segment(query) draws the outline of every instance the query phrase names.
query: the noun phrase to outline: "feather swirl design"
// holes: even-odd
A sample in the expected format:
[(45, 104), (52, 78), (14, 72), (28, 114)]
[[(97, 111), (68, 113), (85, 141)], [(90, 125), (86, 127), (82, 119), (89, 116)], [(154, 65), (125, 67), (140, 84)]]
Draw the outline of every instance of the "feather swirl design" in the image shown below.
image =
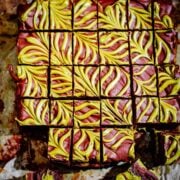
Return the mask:
[(70, 66), (61, 66), (57, 67), (51, 67), (51, 91), (50, 95), (53, 97), (61, 97), (72, 96), (72, 90), (73, 92), (72, 85), (72, 67)]
[(98, 162), (100, 161), (100, 134), (99, 130), (93, 129), (74, 129), (73, 149), (73, 161), (86, 162), (90, 162), (88, 161), (94, 160)]
[(51, 119), (50, 123), (51, 125), (68, 126), (72, 125), (73, 113), (73, 101), (69, 100), (53, 100), (51, 103)]
[(48, 100), (42, 99), (41, 100), (37, 99), (23, 99), (25, 100), (21, 100), (19, 105), (18, 105), (20, 109), (19, 108), (20, 113), (18, 118), (16, 118), (16, 119), (21, 126), (30, 125), (48, 125), (49, 123), (49, 111)]
[(102, 66), (101, 69), (101, 75), (100, 73), (101, 79), (101, 95), (109, 97), (129, 97), (130, 95), (130, 76), (129, 69), (128, 67), (110, 66)]
[(67, 32), (63, 32), (61, 33), (51, 33), (51, 65), (72, 65), (72, 49), (71, 45), (72, 41), (72, 34)]
[(71, 138), (71, 134), (72, 130), (67, 128), (66, 129), (62, 128), (63, 129), (57, 128), (50, 128), (49, 132), (48, 149), (48, 155), (50, 158), (62, 161), (66, 161), (66, 163), (69, 159), (70, 149)]
[[(30, 35), (26, 33), (21, 33), (19, 36), (18, 42), (17, 46), (19, 47), (18, 61), (20, 64), (39, 65), (48, 65), (49, 63), (49, 37), (48, 33), (44, 32), (35, 32), (37, 33), (33, 33)], [(24, 44), (23, 47), (21, 47), (22, 45), (20, 44)]]
[(97, 38), (97, 33), (91, 32), (75, 32), (74, 35), (74, 64), (84, 64), (82, 65), (89, 64), (87, 65), (93, 64), (97, 64), (99, 63), (98, 56), (98, 48), (97, 43), (98, 45)]
[(19, 95), (25, 97), (47, 97), (47, 67), (45, 66), (17, 66), (17, 76), (19, 80), (19, 81), (17, 84), (17, 95)]
[(50, 29), (68, 29), (68, 30), (72, 28), (71, 25), (72, 14), (71, 13), (72, 5), (70, 0), (50, 0)]
[(116, 99), (118, 100), (103, 100), (102, 103), (102, 125), (128, 125), (132, 124), (132, 103), (130, 99), (126, 100), (120, 99), (122, 100)]

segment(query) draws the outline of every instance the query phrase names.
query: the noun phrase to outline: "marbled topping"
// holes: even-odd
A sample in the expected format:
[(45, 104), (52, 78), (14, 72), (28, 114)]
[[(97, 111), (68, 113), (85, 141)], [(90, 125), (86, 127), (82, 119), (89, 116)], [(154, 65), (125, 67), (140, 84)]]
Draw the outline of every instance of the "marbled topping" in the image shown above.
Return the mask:
[(71, 139), (71, 131), (73, 130), (66, 128), (61, 128), (63, 129), (57, 128), (50, 128), (49, 132), (48, 149), (48, 155), (50, 159), (52, 159), (62, 161), (68, 162), (70, 157), (70, 153)]
[(42, 99), (22, 99), (24, 100), (19, 100), (17, 106), (19, 114), (18, 114), (16, 119), (21, 126), (32, 125), (49, 125), (49, 109), (48, 100)]
[(109, 128), (108, 128), (104, 128), (102, 133), (103, 137), (103, 162), (110, 162), (129, 161), (135, 157), (134, 150), (134, 131), (130, 129)]
[(130, 97), (130, 72), (129, 67), (124, 67), (126, 66), (121, 67), (117, 66), (101, 66), (100, 70), (101, 84), (101, 94), (102, 96), (111, 97)]
[(115, 99), (117, 100), (109, 99), (105, 99), (101, 101), (102, 103), (102, 125), (128, 125), (132, 124), (132, 103), (130, 99)]
[(73, 161), (86, 162), (100, 162), (100, 134), (99, 129), (74, 129), (73, 142)]

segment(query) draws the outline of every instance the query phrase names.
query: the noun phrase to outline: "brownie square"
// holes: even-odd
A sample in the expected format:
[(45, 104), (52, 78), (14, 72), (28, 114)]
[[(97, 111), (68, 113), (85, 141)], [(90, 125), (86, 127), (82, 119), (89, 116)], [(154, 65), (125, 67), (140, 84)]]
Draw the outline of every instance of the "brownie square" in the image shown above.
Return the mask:
[(49, 36), (47, 32), (34, 32), (30, 33), (19, 33), (18, 38), (17, 44), (18, 52), (18, 62), (19, 64), (34, 65), (48, 65), (49, 63)]
[(130, 129), (111, 128), (103, 128), (102, 132), (103, 144), (103, 161), (104, 163), (109, 162), (121, 162), (119, 161), (128, 162), (135, 158), (134, 147), (134, 131)]
[(101, 124), (106, 126), (111, 125), (132, 125), (132, 100), (130, 99), (103, 99), (102, 101), (101, 99), (102, 106), (101, 104), (102, 110), (102, 122)]
[(51, 78), (50, 89), (50, 93), (51, 97), (59, 98), (64, 97), (71, 97), (72, 95), (73, 90), (72, 79), (72, 67), (70, 66), (51, 66), (50, 74)]
[(100, 0), (98, 4), (98, 27), (99, 29), (108, 30), (126, 30), (128, 29), (127, 24), (127, 0), (120, 1), (114, 0), (106, 1)]
[(91, 127), (100, 126), (100, 101), (90, 100), (75, 100), (74, 107), (74, 126), (77, 127), (83, 127), (83, 126), (87, 127)]
[(21, 126), (32, 126), (37, 125), (35, 126), (49, 125), (49, 109), (48, 100), (46, 99), (23, 99), (17, 101), (17, 106), (16, 104), (19, 113), (17, 115), (17, 119), (16, 119)]
[(98, 163), (100, 162), (100, 130), (97, 128), (93, 128), (95, 129), (74, 129), (73, 138), (73, 152), (72, 156), (73, 158), (73, 162), (77, 162), (86, 163), (86, 162), (91, 163), (91, 162)]
[(45, 0), (41, 0), (41, 2), (40, 2), (36, 0), (32, 2), (32, 3), (24, 5), (19, 6), (19, 12), (20, 20), (19, 29), (22, 30), (27, 30), (25, 31), (34, 30), (48, 30), (49, 28), (49, 1)]
[(139, 30), (142, 29), (153, 29), (152, 16), (152, 1), (150, 0), (145, 0), (147, 1), (141, 0), (129, 0), (128, 7), (128, 21), (129, 29), (135, 29)]
[(179, 84), (180, 80), (180, 69), (178, 65), (171, 65), (169, 66), (159, 66), (158, 69), (159, 89), (159, 96), (162, 97), (166, 97), (174, 95), (179, 95), (180, 93), (180, 88)]
[(101, 31), (103, 32), (99, 32), (99, 46), (100, 60), (100, 64), (112, 64), (127, 65), (129, 64), (129, 60), (128, 41), (128, 32), (109, 32)]
[(153, 31), (132, 31), (130, 34), (130, 55), (132, 64), (154, 64), (154, 59), (153, 42)]
[(99, 67), (91, 66), (75, 66), (74, 69), (74, 96), (81, 97), (98, 97), (100, 96), (99, 85)]
[(176, 33), (174, 30), (157, 30), (159, 31), (155, 31), (155, 50), (156, 58), (155, 60), (156, 64), (162, 65), (163, 64), (175, 64), (176, 62), (176, 46), (177, 42)]
[(148, 97), (150, 98), (141, 97), (140, 98), (136, 98), (135, 100), (136, 108), (136, 123), (160, 123), (159, 120), (159, 105), (158, 98)]
[(22, 97), (27, 97), (38, 98), (47, 97), (48, 93), (48, 86), (47, 81), (48, 77), (47, 66), (27, 66), (23, 65), (25, 66), (17, 66), (17, 77), (18, 79), (16, 91), (16, 95)]
[(71, 30), (72, 28), (72, 5), (71, 0), (65, 0), (61, 1), (57, 0), (51, 0), (50, 2), (49, 0), (50, 8), (50, 30)]
[(173, 5), (172, 0), (166, 1), (168, 0), (155, 0), (154, 3), (154, 29), (165, 29), (174, 28), (174, 21), (173, 23), (174, 19), (173, 18), (175, 9), (174, 9)]
[(165, 123), (180, 123), (180, 96), (176, 96), (178, 97), (170, 97), (160, 98), (160, 122)]
[(50, 34), (51, 46), (50, 61), (51, 65), (72, 65), (72, 33), (70, 32), (54, 32)]
[(74, 12), (74, 17), (73, 21), (74, 25), (74, 29), (81, 29), (92, 30), (96, 30), (97, 28), (97, 5), (96, 1), (90, 0), (73, 0)]
[(63, 162), (69, 164), (70, 155), (71, 143), (71, 137), (72, 129), (68, 128), (50, 128), (49, 131), (48, 149), (48, 155), (49, 159), (50, 159)]
[(134, 94), (137, 96), (157, 96), (157, 89), (156, 84), (157, 86), (156, 75), (156, 71), (155, 66), (151, 65), (147, 65), (141, 66), (134, 65), (133, 68), (133, 86)]
[(101, 95), (107, 97), (127, 97), (127, 98), (131, 96), (130, 87), (130, 70), (128, 66), (101, 66), (100, 69), (101, 87)]
[(99, 64), (98, 49), (98, 43), (97, 36), (97, 32), (74, 32), (73, 53), (73, 57), (74, 63), (75, 65), (79, 64), (84, 65), (90, 65)]
[(66, 126), (72, 126), (73, 124), (73, 100), (52, 100), (51, 103), (51, 116), (50, 125), (61, 126), (61, 127)]

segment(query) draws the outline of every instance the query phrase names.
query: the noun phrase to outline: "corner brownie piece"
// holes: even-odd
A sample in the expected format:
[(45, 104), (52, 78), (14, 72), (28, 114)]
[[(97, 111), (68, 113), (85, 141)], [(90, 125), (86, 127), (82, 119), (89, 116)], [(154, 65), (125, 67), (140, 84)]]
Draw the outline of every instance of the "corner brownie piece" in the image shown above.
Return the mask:
[(19, 33), (17, 44), (18, 52), (19, 52), (18, 57), (18, 62), (19, 64), (34, 65), (48, 65), (49, 63), (49, 36), (47, 32), (34, 32), (30, 33), (25, 32), (27, 33)]

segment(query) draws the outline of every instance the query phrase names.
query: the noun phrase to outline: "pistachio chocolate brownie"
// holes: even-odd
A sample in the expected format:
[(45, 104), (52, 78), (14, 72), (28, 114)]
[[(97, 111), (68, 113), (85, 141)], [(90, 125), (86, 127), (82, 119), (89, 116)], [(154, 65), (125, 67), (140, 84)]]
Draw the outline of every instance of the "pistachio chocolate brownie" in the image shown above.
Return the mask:
[[(117, 164), (121, 162), (131, 162), (137, 159), (135, 149), (136, 142), (135, 138), (139, 127), (150, 128), (160, 125), (168, 129), (165, 124), (178, 126), (180, 122), (180, 107), (179, 103), (180, 89), (180, 71), (175, 59), (177, 39), (173, 17), (173, 6), (171, 1), (159, 0), (72, 0), (34, 0), (32, 3), (19, 7), (20, 24), (17, 43), (18, 51), (18, 63), (16, 79), (17, 83), (17, 95), (18, 113), (17, 120), (20, 126), (47, 126), (49, 130), (48, 147), (48, 156), (51, 161), (73, 166), (85, 166), (102, 167), (108, 164)], [(167, 145), (170, 137), (163, 133), (164, 140)], [(178, 139), (171, 134), (172, 139)], [(163, 153), (168, 156), (167, 152)]]

